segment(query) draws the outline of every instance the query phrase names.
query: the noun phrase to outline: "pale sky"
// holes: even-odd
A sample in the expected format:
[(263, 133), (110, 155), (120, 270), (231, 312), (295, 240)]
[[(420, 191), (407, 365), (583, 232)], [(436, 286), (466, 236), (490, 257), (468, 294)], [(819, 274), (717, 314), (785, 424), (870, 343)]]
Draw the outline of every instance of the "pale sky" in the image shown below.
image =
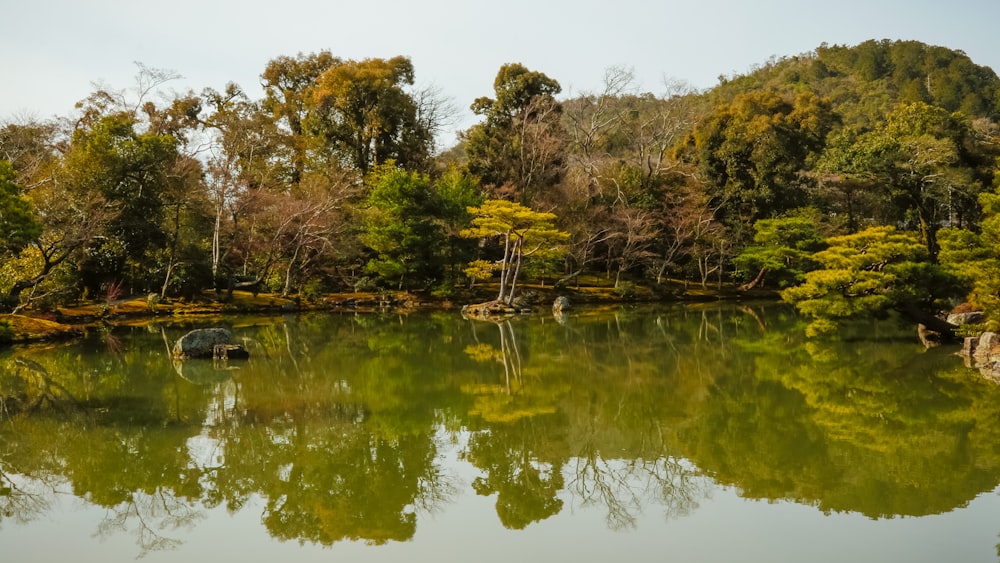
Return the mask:
[(617, 65), (633, 68), (642, 91), (662, 93), (665, 78), (684, 81), (699, 89), (717, 85), (719, 75), (742, 73), (774, 56), (789, 56), (811, 51), (822, 43), (852, 45), (870, 39), (915, 40), (965, 51), (975, 63), (1000, 71), (1000, 3), (996, 0), (848, 0), (815, 2), (803, 0), (497, 0), (489, 2), (453, 0), (281, 0), (268, 2), (257, 0), (3, 0), (0, 47), (0, 121), (22, 116), (46, 117), (72, 114), (74, 104), (92, 92), (97, 81), (118, 89), (133, 86), (137, 60), (148, 67), (175, 71), (185, 78), (169, 83), (173, 90), (223, 89), (227, 82), (237, 82), (255, 99), (262, 96), (258, 78), (268, 61), (279, 56), (328, 50), (345, 60), (406, 55), (413, 61), (418, 86), (435, 85), (463, 111), (457, 127), (467, 127), (477, 120), (467, 109), (476, 96), (493, 96), (492, 81), (502, 63), (518, 62), (560, 81), (564, 96), (599, 90), (606, 68)]

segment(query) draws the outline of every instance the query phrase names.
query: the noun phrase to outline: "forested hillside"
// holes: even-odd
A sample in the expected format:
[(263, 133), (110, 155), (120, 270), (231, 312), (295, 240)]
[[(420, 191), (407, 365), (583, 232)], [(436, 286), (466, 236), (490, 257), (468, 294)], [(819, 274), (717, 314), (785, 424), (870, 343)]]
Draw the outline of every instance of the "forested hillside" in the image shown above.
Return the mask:
[(967, 299), (993, 310), (1000, 304), (1000, 223), (994, 179), (1000, 147), (1000, 78), (959, 51), (908, 41), (883, 40), (852, 46), (820, 46), (813, 52), (773, 59), (744, 74), (720, 78), (719, 85), (703, 93), (674, 83), (652, 92), (639, 91), (627, 67), (605, 69), (602, 88), (576, 97), (563, 96), (559, 78), (514, 62), (499, 68), (492, 90), (467, 103), (481, 119), (444, 152), (439, 148), (452, 104), (443, 92), (414, 88), (417, 71), (408, 58), (345, 60), (327, 52), (275, 57), (262, 69), (263, 99), (253, 99), (238, 85), (162, 97), (173, 75), (140, 66), (135, 86), (121, 90), (98, 90), (58, 120), (12, 119), (0, 125), (0, 293), (4, 310), (47, 309), (75, 299), (152, 293), (189, 298), (206, 289), (270, 291), (309, 299), (330, 291), (388, 288), (447, 295), (479, 278), (577, 285), (582, 280), (605, 279), (626, 296), (637, 284), (664, 291), (682, 282), (796, 289), (784, 295), (820, 321), (885, 309), (932, 311)]

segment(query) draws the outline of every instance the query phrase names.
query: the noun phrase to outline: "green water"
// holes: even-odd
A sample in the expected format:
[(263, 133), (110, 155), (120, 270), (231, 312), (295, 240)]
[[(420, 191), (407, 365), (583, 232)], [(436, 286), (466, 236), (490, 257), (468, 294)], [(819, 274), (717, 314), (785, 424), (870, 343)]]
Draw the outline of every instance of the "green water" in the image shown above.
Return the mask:
[[(952, 349), (923, 351), (910, 328), (888, 321), (850, 327), (835, 343), (805, 340), (801, 320), (783, 306), (724, 304), (575, 311), (563, 320), (542, 313), (497, 324), (464, 320), (455, 312), (407, 315), (310, 315), (95, 330), (81, 342), (0, 351), (0, 473), (0, 550), (4, 561), (387, 561), (610, 561), (997, 561), (1000, 521), (1000, 388), (963, 366)], [(228, 326), (251, 352), (251, 360), (218, 367), (208, 360), (173, 365), (166, 350), (185, 331), (201, 326)]]

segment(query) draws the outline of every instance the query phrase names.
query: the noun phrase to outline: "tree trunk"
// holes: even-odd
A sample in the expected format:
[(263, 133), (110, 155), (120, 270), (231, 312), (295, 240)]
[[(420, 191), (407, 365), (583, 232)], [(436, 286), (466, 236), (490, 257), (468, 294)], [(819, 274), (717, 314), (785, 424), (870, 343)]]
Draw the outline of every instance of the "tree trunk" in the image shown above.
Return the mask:
[(521, 245), (522, 241), (520, 239), (515, 241), (513, 250), (512, 251), (512, 260), (514, 263), (510, 269), (510, 274), (509, 291), (506, 298), (506, 304), (512, 304), (514, 299), (517, 279), (521, 265), (522, 255)]
[(282, 293), (282, 298), (287, 298), (289, 295), (292, 287), (291, 278), (293, 269), (300, 247), (301, 246), (297, 245), (293, 254), (289, 261), (286, 271), (285, 282)]
[(172, 257), (168, 262), (167, 268), (164, 281), (162, 285), (160, 295), (160, 300), (165, 299), (169, 284), (174, 270), (175, 264)]
[(511, 251), (510, 244), (510, 235), (508, 232), (505, 236), (505, 243), (503, 259), (501, 263), (501, 271), (499, 277), (500, 287), (497, 299), (498, 302), (503, 302), (506, 294), (506, 284), (507, 276), (510, 265), (510, 255)]
[(762, 267), (759, 271), (755, 278), (750, 282), (739, 287), (739, 291), (748, 291), (753, 289), (759, 285), (762, 281), (767, 270), (767, 269)]
[(913, 305), (898, 305), (895, 309), (906, 319), (919, 325), (923, 325), (927, 329), (941, 335), (941, 340), (947, 342), (959, 342), (955, 332), (958, 327), (932, 314)]

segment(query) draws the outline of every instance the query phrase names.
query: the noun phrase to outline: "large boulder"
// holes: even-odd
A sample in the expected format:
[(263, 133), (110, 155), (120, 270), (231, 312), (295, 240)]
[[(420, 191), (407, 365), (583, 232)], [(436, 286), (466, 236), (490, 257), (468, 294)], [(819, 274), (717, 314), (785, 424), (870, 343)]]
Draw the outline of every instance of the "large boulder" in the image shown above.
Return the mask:
[(973, 311), (969, 312), (949, 314), (946, 321), (956, 326), (960, 326), (968, 324), (979, 324), (985, 322), (985, 313), (981, 311)]
[(1000, 334), (988, 331), (981, 334), (979, 341), (974, 350), (974, 355), (981, 361), (988, 361), (991, 354), (994, 354), (1000, 346)]
[(173, 357), (182, 359), (193, 358), (212, 358), (217, 345), (226, 345), (233, 344), (233, 334), (226, 328), (208, 328), (192, 330), (177, 340), (173, 348)]

